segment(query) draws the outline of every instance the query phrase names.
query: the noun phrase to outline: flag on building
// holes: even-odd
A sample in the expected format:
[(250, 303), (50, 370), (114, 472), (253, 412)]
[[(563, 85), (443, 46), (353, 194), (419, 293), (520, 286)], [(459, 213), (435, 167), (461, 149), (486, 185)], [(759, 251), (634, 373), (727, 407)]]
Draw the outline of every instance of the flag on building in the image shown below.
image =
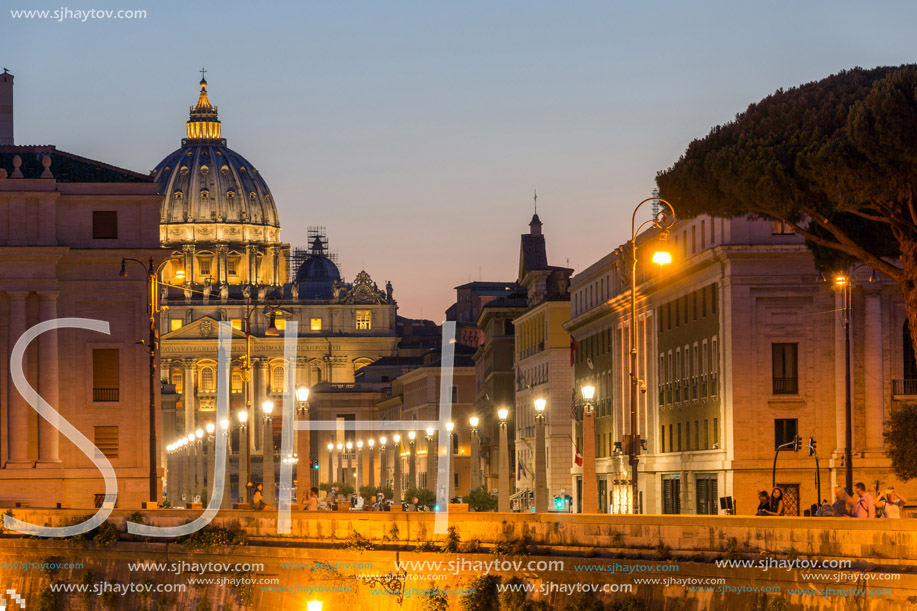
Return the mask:
[(578, 467), (583, 465), (583, 456), (580, 450), (576, 444), (575, 445), (575, 463)]
[(579, 347), (579, 346), (574, 337), (571, 334), (570, 355), (570, 366), (572, 367), (575, 362), (575, 352)]

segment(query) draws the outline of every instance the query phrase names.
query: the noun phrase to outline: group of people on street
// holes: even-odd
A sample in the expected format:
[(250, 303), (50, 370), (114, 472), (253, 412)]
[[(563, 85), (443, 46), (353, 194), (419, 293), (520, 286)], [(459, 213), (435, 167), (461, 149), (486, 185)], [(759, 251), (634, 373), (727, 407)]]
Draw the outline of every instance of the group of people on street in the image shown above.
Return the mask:
[[(816, 517), (845, 517), (861, 519), (877, 518), (877, 510), (881, 511), (881, 517), (891, 519), (900, 519), (907, 500), (897, 493), (894, 487), (887, 488), (882, 496), (877, 500), (867, 492), (865, 484), (859, 481), (854, 487), (855, 495), (851, 496), (840, 486), (834, 487), (835, 501), (829, 504), (825, 499), (815, 513)], [(762, 516), (781, 516), (786, 515), (786, 509), (783, 491), (778, 486), (769, 494), (763, 490), (759, 492), (759, 504), (755, 515)]]

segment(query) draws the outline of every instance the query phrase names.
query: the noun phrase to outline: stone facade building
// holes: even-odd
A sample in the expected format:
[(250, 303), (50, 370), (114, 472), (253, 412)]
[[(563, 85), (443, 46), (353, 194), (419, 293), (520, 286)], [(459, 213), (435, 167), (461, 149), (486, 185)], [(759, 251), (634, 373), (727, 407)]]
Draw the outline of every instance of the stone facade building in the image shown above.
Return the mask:
[[(649, 233), (638, 237), (638, 374), (648, 390), (639, 397), (639, 432), (648, 446), (640, 457), (639, 506), (647, 513), (721, 513), (719, 498), (732, 497), (739, 513), (755, 513), (757, 490), (770, 490), (776, 447), (798, 436), (815, 439), (820, 460), (821, 498), (830, 498), (832, 485), (844, 483), (845, 352), (842, 295), (821, 280), (803, 240), (781, 223), (746, 219), (716, 219), (704, 216), (678, 223), (668, 241), (674, 264), (654, 270), (650, 261), (658, 236)], [(566, 327), (578, 341), (573, 387), (591, 383), (597, 387), (596, 463), (601, 510), (624, 514), (631, 509), (629, 464), (616, 445), (629, 430), (629, 282), (624, 251), (620, 248), (572, 278), (572, 318)], [(907, 498), (917, 490), (894, 480), (883, 448), (882, 427), (888, 411), (917, 392), (915, 367), (906, 327), (903, 301), (895, 285), (863, 268), (856, 273), (851, 318), (854, 480), (867, 482), (870, 489), (897, 484)], [(816, 501), (815, 460), (805, 451), (780, 453), (775, 481), (788, 495), (788, 512), (800, 515)]]
[(149, 499), (150, 445), (148, 351), (137, 343), (149, 335), (148, 278), (142, 272), (119, 278), (122, 257), (162, 260), (156, 223), (160, 199), (151, 178), (47, 146), (15, 146), (12, 129), (12, 74), (4, 73), (0, 79), (0, 105), (9, 101), (0, 126), (0, 192), (0, 446), (0, 505), (20, 503), (34, 506), (97, 507), (106, 489), (98, 468), (80, 450), (28, 405), (36, 400), (29, 392), (21, 395), (12, 382), (10, 355), (18, 339), (35, 324), (61, 318), (83, 318), (107, 322), (109, 334), (76, 329), (42, 332), (27, 348), (23, 365), (27, 383), (109, 459), (118, 478), (118, 507), (138, 507)]
[[(358, 370), (371, 362), (397, 354), (396, 304), (390, 282), (380, 289), (367, 272), (361, 270), (351, 282), (345, 282), (331, 253), (323, 229), (310, 230), (310, 247), (294, 257), (289, 245), (279, 242), (280, 222), (275, 202), (263, 177), (249, 161), (226, 146), (216, 108), (209, 100), (206, 81), (202, 79), (198, 102), (192, 107), (181, 147), (166, 157), (153, 172), (163, 198), (159, 221), (161, 243), (172, 251), (177, 263), (164, 268), (162, 303), (169, 308), (161, 315), (163, 384), (171, 393), (162, 402), (168, 443), (215, 420), (215, 393), (218, 322), (229, 321), (233, 328), (230, 411), (233, 415), (232, 445), (239, 450), (237, 414), (244, 409), (248, 414), (250, 445), (254, 456), (263, 455), (261, 405), (269, 400), (279, 407), (285, 390), (285, 368), (296, 367), (297, 386), (315, 387), (314, 400), (326, 404), (328, 391), (350, 390)], [(345, 422), (340, 432), (319, 434), (300, 446), (309, 456), (299, 456), (302, 466), (317, 458), (331, 436), (336, 442), (354, 434), (345, 421), (366, 411), (330, 412), (323, 406), (321, 414)], [(296, 363), (284, 361), (283, 334), (289, 321), (298, 322)], [(275, 446), (280, 446), (279, 418), (274, 418)], [(234, 473), (230, 479), (236, 496), (242, 496)], [(375, 397), (364, 402), (371, 407)]]

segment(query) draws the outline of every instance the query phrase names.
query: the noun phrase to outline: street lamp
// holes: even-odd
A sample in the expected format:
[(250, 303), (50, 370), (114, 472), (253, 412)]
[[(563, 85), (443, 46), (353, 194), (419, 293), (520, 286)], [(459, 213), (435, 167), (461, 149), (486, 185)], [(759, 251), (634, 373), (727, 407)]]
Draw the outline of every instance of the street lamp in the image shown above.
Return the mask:
[(248, 502), (247, 495), (247, 486), (249, 482), (249, 440), (247, 428), (248, 413), (244, 408), (238, 412), (238, 417), (240, 424), (240, 449), (239, 462), (238, 497), (242, 503)]
[(319, 601), (307, 601), (307, 611), (322, 611), (323, 602)]
[(448, 472), (450, 475), (449, 481), (447, 483), (447, 495), (450, 500), (454, 495), (453, 485), (454, 475), (454, 460), (453, 456), (454, 438), (454, 423), (451, 421), (447, 421), (445, 425), (448, 435), (447, 449), (446, 453), (448, 468)]
[[(673, 207), (668, 201), (655, 197), (642, 200), (636, 207), (632, 217), (631, 260), (631, 296), (630, 381), (630, 434), (624, 436), (624, 448), (629, 456), (632, 469), (632, 506), (634, 515), (639, 513), (638, 502), (638, 467), (641, 444), (640, 436), (637, 430), (638, 422), (637, 411), (638, 389), (644, 382), (638, 379), (637, 368), (638, 361), (637, 346), (637, 315), (636, 311), (637, 271), (637, 235), (647, 226), (661, 230), (663, 245), (652, 257), (654, 264), (665, 265), (672, 262), (671, 254), (664, 248), (669, 230), (675, 222), (675, 212)], [(641, 207), (648, 202), (663, 204), (650, 220), (645, 221), (638, 227), (636, 223), (636, 216)], [(591, 442), (594, 447), (594, 436)]]
[(369, 439), (367, 443), (369, 450), (369, 486), (374, 488), (375, 484), (374, 469), (374, 451), (375, 439)]
[[(310, 392), (309, 387), (301, 386), (296, 389), (297, 413), (301, 420), (309, 420), (308, 409), (308, 400)], [(298, 455), (311, 459), (312, 455), (311, 448), (310, 430), (308, 428), (296, 431), (296, 435)], [(317, 478), (317, 474), (313, 474), (313, 469), (309, 469), (309, 478), (307, 483), (302, 469), (297, 467), (296, 475), (297, 487), (308, 496), (308, 489), (310, 485), (314, 485), (313, 479)], [(297, 490), (297, 498), (301, 498), (300, 490)]]
[(195, 481), (194, 492), (192, 498), (200, 495), (203, 499), (202, 489), (204, 484), (204, 469), (203, 442), (204, 430), (199, 428), (195, 432), (194, 438), (195, 466)]
[(275, 495), (274, 491), (275, 483), (274, 444), (273, 433), (272, 414), (274, 406), (273, 402), (268, 400), (262, 403), (263, 419), (263, 452), (262, 450), (263, 493), (264, 503), (268, 505), (275, 505)]
[(583, 483), (582, 488), (581, 507), (583, 513), (597, 513), (598, 509), (597, 496), (597, 489), (595, 439), (595, 419), (594, 406), (595, 386), (587, 385), (581, 388), (584, 405), (583, 428), (583, 444), (582, 453), (583, 457), (582, 476)]
[(534, 402), (536, 427), (535, 428), (535, 513), (543, 513), (548, 511), (548, 496), (546, 472), (547, 467), (545, 429), (545, 414), (546, 400), (542, 398), (536, 398)]
[(333, 461), (334, 457), (333, 454), (334, 446), (333, 442), (328, 442), (327, 448), (329, 453), (328, 462), (328, 480), (329, 486), (334, 480), (334, 472)]
[(426, 480), (426, 488), (435, 491), (437, 486), (437, 469), (436, 465), (438, 459), (437, 454), (434, 448), (434, 438), (435, 428), (427, 426), (425, 439), (427, 443), (427, 450), (425, 462)]
[(207, 471), (206, 488), (208, 501), (212, 493), (215, 468), (215, 434), (216, 428), (215, 424), (211, 422), (205, 426), (205, 430), (207, 437), (207, 452), (206, 459)]
[(402, 499), (403, 492), (402, 489), (403, 485), (401, 449), (401, 436), (398, 434), (393, 435), (394, 446), (393, 450), (394, 454), (394, 469), (393, 471), (394, 487), (393, 491), (394, 497), (393, 501), (400, 503)]
[[(161, 310), (158, 304), (158, 274), (166, 264), (172, 262), (171, 258), (163, 261), (156, 267), (152, 256), (147, 264), (135, 258), (122, 258), (119, 277), (127, 277), (126, 263), (130, 262), (138, 264), (145, 269), (148, 277), (148, 283), (149, 335), (146, 346), (149, 351), (149, 406), (148, 410), (149, 426), (149, 497), (150, 502), (158, 502), (157, 442), (156, 433), (156, 415), (157, 411), (155, 389), (157, 383), (156, 364), (156, 358), (158, 347), (158, 335), (156, 327), (156, 316)], [(175, 273), (176, 279), (184, 280), (184, 270), (180, 269)]]
[(417, 488), (416, 460), (416, 449), (415, 442), (416, 434), (413, 430), (408, 433), (410, 451), (409, 458), (409, 482), (411, 488)]
[(380, 464), (379, 468), (380, 474), (379, 480), (382, 487), (386, 486), (388, 482), (387, 461), (386, 451), (387, 437), (381, 435), (379, 442), (380, 446), (379, 455), (379, 460)]
[(498, 410), (500, 436), (499, 441), (499, 472), (498, 505), (498, 511), (503, 512), (510, 512), (510, 506), (509, 457), (508, 451), (507, 426), (508, 410), (505, 408)]
[(357, 485), (356, 487), (358, 494), (363, 482), (363, 454), (362, 454), (364, 442), (360, 440), (356, 444), (358, 449), (357, 470), (356, 478), (357, 480)]
[(230, 419), (222, 419), (220, 423), (221, 434), (225, 437), (226, 443), (226, 452), (224, 462), (224, 472), (225, 474), (221, 506), (225, 509), (231, 508), (230, 473), (230, 458), (231, 452), (229, 431), (230, 423)]
[(344, 470), (343, 457), (342, 453), (344, 448), (343, 443), (338, 442), (336, 446), (337, 453), (338, 459), (338, 472), (336, 472), (340, 477), (340, 481), (344, 482), (346, 478), (344, 474)]
[(478, 427), (479, 421), (479, 417), (471, 417), (469, 421), (471, 428), (471, 439), (470, 458), (471, 466), (470, 473), (469, 492), (478, 488), (482, 485), (480, 469), (479, 446), (480, 444)]

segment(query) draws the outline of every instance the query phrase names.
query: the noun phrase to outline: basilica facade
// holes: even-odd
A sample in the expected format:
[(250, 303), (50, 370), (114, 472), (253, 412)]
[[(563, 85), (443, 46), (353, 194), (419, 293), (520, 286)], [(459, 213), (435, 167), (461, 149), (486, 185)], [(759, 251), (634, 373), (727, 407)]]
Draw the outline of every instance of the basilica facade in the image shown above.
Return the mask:
[[(328, 248), (325, 232), (312, 229), (308, 248), (291, 254), (290, 244), (281, 243), (279, 215), (268, 185), (253, 164), (226, 146), (216, 108), (209, 100), (206, 81), (202, 79), (198, 102), (191, 108), (185, 137), (180, 148), (167, 156), (153, 171), (162, 197), (160, 236), (162, 245), (171, 251), (171, 261), (163, 270), (160, 319), (163, 396), (163, 436), (166, 444), (215, 422), (217, 338), (219, 322), (226, 321), (232, 325), (233, 341), (230, 382), (233, 450), (239, 450), (239, 430), (246, 430), (253, 455), (263, 454), (264, 437), (261, 407), (267, 400), (281, 406), (287, 367), (296, 367), (296, 386), (331, 389), (354, 384), (356, 371), (377, 359), (397, 355), (396, 306), (390, 282), (381, 289), (366, 271), (359, 272), (351, 282), (346, 282)], [(290, 320), (298, 323), (297, 355), (294, 363), (284, 360), (283, 334)], [(316, 451), (305, 434), (298, 444), (302, 466)], [(249, 427), (238, 427), (240, 411), (246, 411)], [(276, 440), (279, 447), (279, 418), (275, 418)]]

